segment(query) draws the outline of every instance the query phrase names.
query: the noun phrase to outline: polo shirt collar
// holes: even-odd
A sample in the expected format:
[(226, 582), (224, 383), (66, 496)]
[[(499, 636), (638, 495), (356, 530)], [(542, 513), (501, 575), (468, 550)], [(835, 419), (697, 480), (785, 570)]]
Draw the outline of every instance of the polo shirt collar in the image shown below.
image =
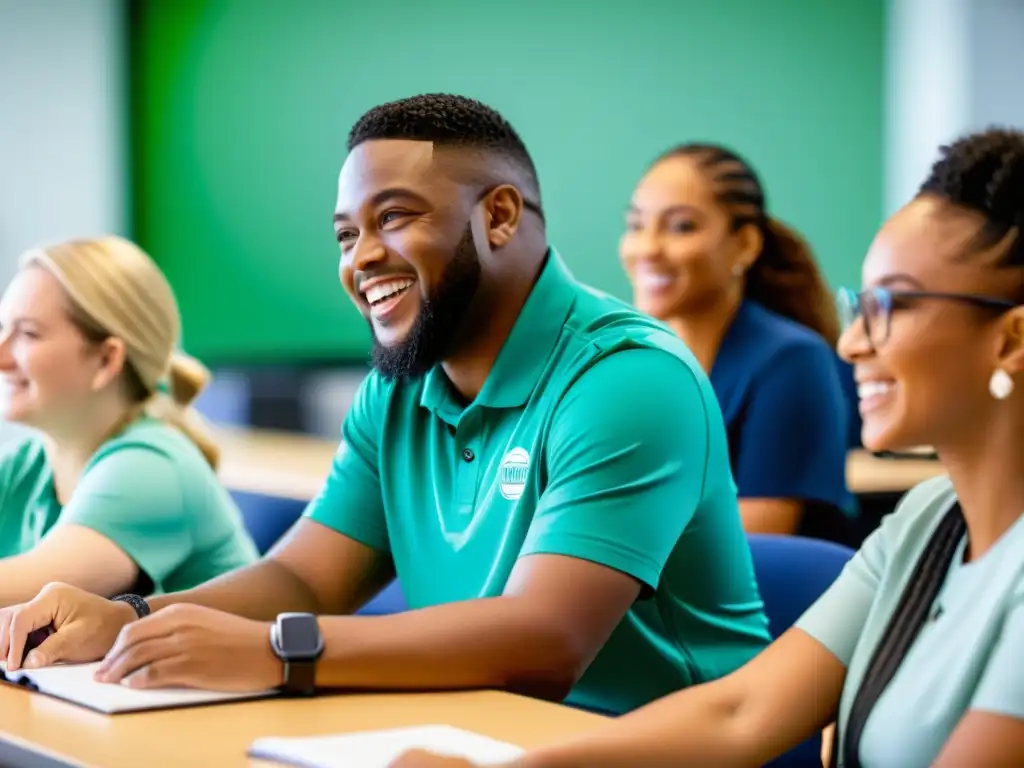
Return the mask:
[[(534, 390), (561, 333), (575, 299), (577, 283), (557, 251), (550, 248), (543, 267), (479, 394), (472, 404), (494, 408), (514, 408), (525, 404)], [(436, 365), (426, 376), (420, 400), (421, 405), (437, 413), (451, 423), (450, 417), (457, 419), (462, 407), (456, 404), (448, 379), (441, 365)]]

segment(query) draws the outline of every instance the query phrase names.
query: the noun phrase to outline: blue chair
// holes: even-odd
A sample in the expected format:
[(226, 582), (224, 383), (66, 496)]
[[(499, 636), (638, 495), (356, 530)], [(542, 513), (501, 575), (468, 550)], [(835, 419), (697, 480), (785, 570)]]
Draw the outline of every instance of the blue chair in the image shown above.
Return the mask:
[(211, 422), (235, 426), (250, 426), (250, 414), (251, 388), (248, 379), (244, 374), (226, 369), (218, 369), (213, 372), (213, 377), (208, 386), (198, 395), (193, 405), (200, 414)]
[[(852, 549), (832, 542), (804, 537), (760, 534), (751, 534), (747, 537), (751, 549), (756, 578), (769, 622), (769, 630), (773, 638), (777, 638), (792, 626), (799, 618), (835, 580), (854, 553)], [(773, 768), (821, 768), (821, 736), (817, 734), (767, 765)]]
[(255, 543), (260, 554), (266, 553), (277, 541), (301, 516), (306, 506), (305, 502), (297, 500), (232, 490), (231, 495), (240, 510), (245, 526)]
[[(306, 506), (305, 502), (296, 500), (237, 491), (232, 491), (231, 494), (240, 510), (247, 530), (254, 541), (260, 554), (265, 554), (302, 515)], [(398, 579), (394, 580), (361, 609), (356, 615), (384, 615), (406, 611), (407, 607)]]
[(408, 608), (398, 580), (395, 579), (357, 612), (357, 615), (372, 616), (386, 615), (403, 612)]

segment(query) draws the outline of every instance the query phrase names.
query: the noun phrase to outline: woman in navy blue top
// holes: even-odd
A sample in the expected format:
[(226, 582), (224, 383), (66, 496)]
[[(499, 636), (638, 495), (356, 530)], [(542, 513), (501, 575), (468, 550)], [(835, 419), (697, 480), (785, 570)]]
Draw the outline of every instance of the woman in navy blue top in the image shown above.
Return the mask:
[(766, 213), (764, 191), (753, 169), (738, 155), (717, 145), (691, 144), (670, 149), (653, 164), (634, 192), (621, 245), (621, 258), (632, 283), (636, 307), (668, 323), (689, 346), (709, 374), (725, 418), (742, 515), (747, 532), (797, 533), (841, 540), (847, 538), (846, 516), (854, 506), (845, 481), (851, 406), (844, 391), (841, 364), (834, 350), (840, 329), (836, 305), (803, 239)]

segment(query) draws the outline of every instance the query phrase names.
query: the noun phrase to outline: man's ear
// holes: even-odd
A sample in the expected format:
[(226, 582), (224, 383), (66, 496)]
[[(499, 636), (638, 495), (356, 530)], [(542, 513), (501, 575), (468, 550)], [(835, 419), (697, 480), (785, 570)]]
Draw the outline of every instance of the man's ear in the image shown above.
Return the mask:
[(492, 249), (496, 250), (508, 245), (514, 236), (521, 221), (524, 206), (523, 197), (517, 188), (511, 185), (505, 184), (497, 187), (489, 192), (482, 200), (485, 212), (484, 225), (486, 239)]
[(93, 390), (98, 391), (110, 385), (123, 372), (126, 362), (126, 348), (122, 339), (114, 337), (110, 337), (96, 345), (95, 353), (98, 364), (92, 383)]
[(999, 354), (998, 366), (1011, 375), (1019, 374), (1024, 372), (1024, 307), (1018, 307), (1007, 312), (1002, 321), (1002, 330)]

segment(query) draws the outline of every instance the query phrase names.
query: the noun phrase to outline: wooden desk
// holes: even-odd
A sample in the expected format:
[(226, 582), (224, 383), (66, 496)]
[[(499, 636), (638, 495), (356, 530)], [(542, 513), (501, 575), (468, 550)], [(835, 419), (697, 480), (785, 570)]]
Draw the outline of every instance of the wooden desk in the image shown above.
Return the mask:
[(215, 437), (221, 449), (220, 478), (227, 487), (233, 490), (306, 501), (311, 499), (318, 493), (328, 474), (338, 441), (300, 434), (267, 430), (216, 427)]
[(943, 466), (938, 461), (927, 459), (903, 459), (879, 458), (864, 450), (850, 451), (847, 463), (847, 480), (850, 490), (857, 495), (878, 494), (901, 494), (921, 482), (945, 473)]
[(246, 758), (246, 750), (255, 738), (270, 736), (315, 736), (372, 729), (429, 724), (448, 724), (526, 747), (550, 743), (600, 727), (606, 718), (554, 704), (497, 692), (325, 696), (307, 700), (245, 702), (156, 712), (107, 716), (6, 684), (0, 684), (0, 765), (90, 768), (178, 768), (184, 766), (253, 767), (271, 764)]
[[(338, 441), (291, 433), (249, 429), (231, 429), (218, 427), (215, 434), (222, 449), (221, 478), (228, 487), (235, 490), (307, 501), (317, 494), (329, 471)], [(850, 490), (856, 494), (902, 493), (922, 481), (943, 473), (939, 462), (925, 459), (880, 459), (865, 451), (853, 451), (848, 456), (847, 475)]]

